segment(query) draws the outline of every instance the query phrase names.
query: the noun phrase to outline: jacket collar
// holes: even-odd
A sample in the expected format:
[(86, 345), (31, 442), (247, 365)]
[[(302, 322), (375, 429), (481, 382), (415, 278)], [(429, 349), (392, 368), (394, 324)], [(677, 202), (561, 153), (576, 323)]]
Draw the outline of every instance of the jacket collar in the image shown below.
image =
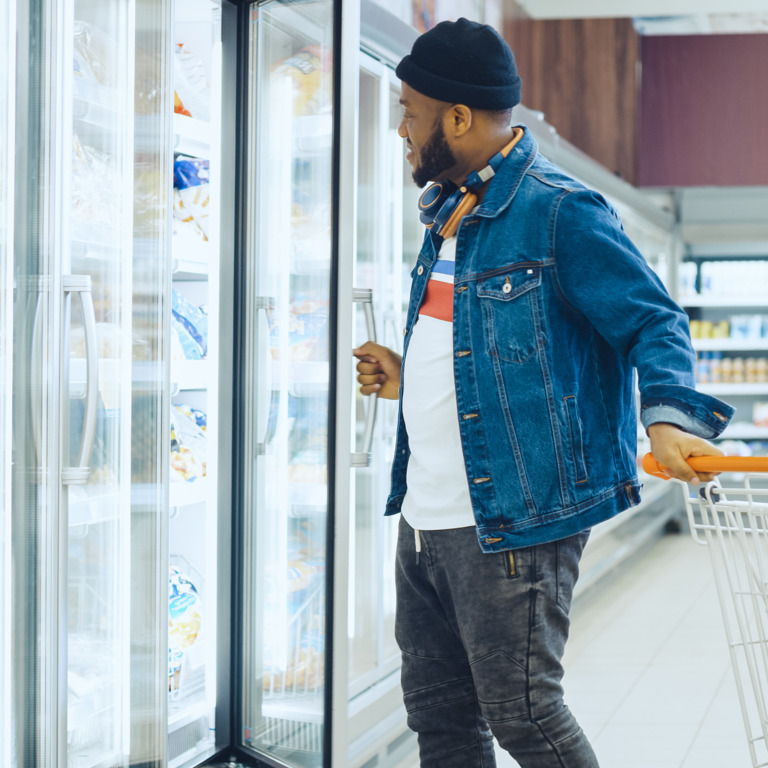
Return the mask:
[(538, 145), (526, 126), (521, 124), (524, 134), (496, 171), (495, 175), (489, 184), (481, 204), (476, 211), (478, 215), (489, 217), (497, 216), (510, 204), (516, 193), (524, 176), (535, 160), (538, 154)]

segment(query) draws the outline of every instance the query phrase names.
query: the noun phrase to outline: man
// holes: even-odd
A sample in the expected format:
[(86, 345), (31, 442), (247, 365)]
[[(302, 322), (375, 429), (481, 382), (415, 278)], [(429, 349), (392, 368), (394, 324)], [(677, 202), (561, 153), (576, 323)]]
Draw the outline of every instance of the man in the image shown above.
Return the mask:
[[(417, 732), (424, 768), (484, 768), (495, 765), (492, 734), (523, 768), (592, 768), (599, 765), (590, 744), (563, 701), (561, 660), (569, 628), (569, 610), (580, 558), (590, 527), (639, 502), (636, 460), (635, 368), (641, 396), (641, 419), (650, 436), (653, 453), (678, 479), (698, 481), (685, 458), (721, 453), (704, 439), (718, 436), (733, 414), (732, 407), (694, 390), (694, 360), (685, 317), (623, 232), (617, 215), (602, 197), (570, 178), (538, 154), (535, 141), (524, 127), (511, 127), (509, 110), (520, 101), (520, 81), (511, 50), (492, 28), (463, 19), (442, 23), (418, 38), (396, 70), (402, 84), (403, 117), (399, 128), (416, 183), (441, 182), (422, 197), (423, 220), (431, 223), (414, 269), (402, 360), (395, 352), (370, 342), (355, 350), (361, 392), (402, 401), (387, 514), (401, 513), (396, 572), (398, 600), (396, 634), (402, 653), (402, 683), (410, 727)], [(454, 213), (441, 208), (447, 190)], [(469, 185), (471, 196), (455, 188)]]

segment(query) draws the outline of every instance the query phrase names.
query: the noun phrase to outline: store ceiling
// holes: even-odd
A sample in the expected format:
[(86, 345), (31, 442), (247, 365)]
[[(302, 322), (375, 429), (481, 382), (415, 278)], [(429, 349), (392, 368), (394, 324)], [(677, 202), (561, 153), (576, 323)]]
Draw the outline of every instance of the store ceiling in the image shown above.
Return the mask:
[(768, 0), (517, 0), (516, 4), (531, 18), (539, 19), (594, 18), (632, 18), (638, 33), (647, 35), (768, 33)]

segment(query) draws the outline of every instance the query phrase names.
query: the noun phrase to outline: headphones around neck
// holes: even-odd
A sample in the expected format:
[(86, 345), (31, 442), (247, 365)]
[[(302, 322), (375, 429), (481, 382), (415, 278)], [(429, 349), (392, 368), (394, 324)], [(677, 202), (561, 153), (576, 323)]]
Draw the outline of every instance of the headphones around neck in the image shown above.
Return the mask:
[(418, 203), (421, 222), (435, 234), (447, 239), (455, 235), (462, 218), (474, 208), (477, 202), (477, 191), (494, 176), (499, 166), (523, 135), (523, 129), (515, 127), (513, 139), (499, 152), (490, 159), (487, 166), (481, 170), (472, 172), (461, 187), (457, 187), (453, 182), (446, 180), (433, 183), (422, 193)]

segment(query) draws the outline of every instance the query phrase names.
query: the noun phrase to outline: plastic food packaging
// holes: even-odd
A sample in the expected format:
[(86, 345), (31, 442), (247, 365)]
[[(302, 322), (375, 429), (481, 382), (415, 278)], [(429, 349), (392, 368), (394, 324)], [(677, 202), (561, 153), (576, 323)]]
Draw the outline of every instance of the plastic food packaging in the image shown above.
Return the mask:
[(207, 313), (204, 307), (196, 307), (182, 294), (174, 289), (172, 293), (172, 338), (172, 345), (176, 350), (181, 349), (184, 360), (201, 360), (207, 356), (208, 326), (208, 320)]
[(181, 154), (176, 154), (174, 162), (174, 199), (173, 212), (177, 227), (196, 233), (204, 241), (208, 241), (209, 209), (210, 198), (209, 193), (209, 160), (193, 157)]
[(293, 82), (293, 116), (314, 115), (331, 110), (331, 88), (330, 77), (332, 60), (328, 52), (320, 46), (312, 45), (306, 47), (279, 63), (274, 70), (274, 74), (287, 76)]
[(182, 42), (175, 45), (174, 66), (175, 111), (206, 122), (210, 121), (210, 87), (202, 59), (194, 53)]
[(173, 405), (171, 409), (171, 466), (174, 471), (172, 479), (190, 482), (203, 478), (206, 474), (207, 448), (207, 418), (206, 414), (187, 405)]
[(182, 665), (190, 650), (200, 639), (203, 618), (202, 603), (197, 589), (193, 582), (175, 566), (171, 565), (169, 571), (169, 662), (168, 670), (169, 680), (169, 690), (178, 690)]
[(71, 179), (71, 201), (73, 218), (77, 221), (111, 228), (119, 218), (115, 192), (120, 187), (109, 155), (87, 145), (82, 144), (77, 134), (73, 134), (72, 172)]

